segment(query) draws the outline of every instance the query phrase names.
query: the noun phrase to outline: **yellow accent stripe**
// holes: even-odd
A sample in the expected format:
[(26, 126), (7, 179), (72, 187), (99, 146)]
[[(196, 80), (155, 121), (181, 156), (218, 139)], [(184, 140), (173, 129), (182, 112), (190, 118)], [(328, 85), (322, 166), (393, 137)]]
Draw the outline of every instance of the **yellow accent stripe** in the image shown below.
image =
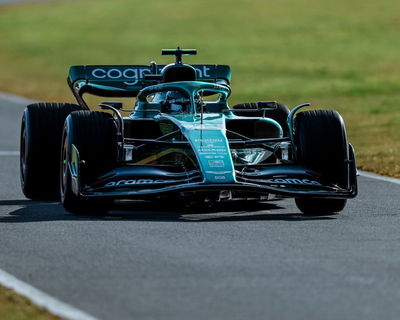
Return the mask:
[(187, 156), (187, 153), (181, 150), (182, 149), (173, 148), (169, 148), (171, 149), (167, 149), (157, 154), (150, 156), (135, 163), (136, 164), (147, 164), (152, 162), (164, 156), (175, 152), (182, 153)]

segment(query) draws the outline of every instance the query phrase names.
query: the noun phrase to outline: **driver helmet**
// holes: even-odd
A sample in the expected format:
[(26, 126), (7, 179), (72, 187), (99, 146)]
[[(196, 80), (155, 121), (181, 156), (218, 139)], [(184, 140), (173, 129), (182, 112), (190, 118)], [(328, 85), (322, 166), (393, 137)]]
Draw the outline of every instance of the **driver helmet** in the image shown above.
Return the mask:
[(164, 106), (166, 110), (166, 112), (185, 112), (187, 111), (187, 107), (190, 103), (190, 100), (182, 93), (178, 91), (168, 91), (165, 98)]

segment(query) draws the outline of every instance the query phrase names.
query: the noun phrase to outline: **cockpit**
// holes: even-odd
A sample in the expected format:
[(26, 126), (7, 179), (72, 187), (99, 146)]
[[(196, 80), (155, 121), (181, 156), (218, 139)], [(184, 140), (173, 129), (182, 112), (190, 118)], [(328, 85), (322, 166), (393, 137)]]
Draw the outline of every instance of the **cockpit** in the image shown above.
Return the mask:
[(145, 111), (152, 111), (160, 113), (178, 114), (183, 113), (197, 114), (202, 113), (218, 113), (228, 111), (227, 99), (230, 92), (230, 88), (224, 85), (195, 81), (181, 81), (179, 82), (166, 83), (148, 87), (144, 89), (139, 93), (135, 108), (135, 112)]

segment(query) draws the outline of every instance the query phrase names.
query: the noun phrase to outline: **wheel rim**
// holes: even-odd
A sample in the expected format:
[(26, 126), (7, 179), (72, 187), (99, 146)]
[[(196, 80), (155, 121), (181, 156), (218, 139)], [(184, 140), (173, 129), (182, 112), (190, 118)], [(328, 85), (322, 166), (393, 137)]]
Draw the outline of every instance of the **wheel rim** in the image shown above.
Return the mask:
[(61, 193), (61, 197), (64, 198), (64, 196), (67, 184), (68, 174), (68, 158), (67, 141), (65, 136), (64, 136), (62, 149), (61, 160), (61, 181), (60, 185)]
[(24, 185), (26, 174), (27, 153), (26, 150), (26, 131), (25, 122), (23, 122), (22, 127), (21, 137), (20, 146), (20, 163), (21, 177), (21, 181), (22, 185)]

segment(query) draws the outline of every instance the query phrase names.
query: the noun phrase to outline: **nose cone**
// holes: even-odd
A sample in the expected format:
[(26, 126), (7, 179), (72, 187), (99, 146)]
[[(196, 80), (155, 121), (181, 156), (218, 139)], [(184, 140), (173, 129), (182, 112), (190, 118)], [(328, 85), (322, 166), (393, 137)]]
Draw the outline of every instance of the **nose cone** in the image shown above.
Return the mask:
[(203, 174), (204, 182), (209, 183), (232, 183), (236, 182), (235, 172), (228, 141), (226, 137), (225, 118), (222, 114), (209, 114), (205, 116), (203, 123), (196, 121), (189, 126), (191, 127), (183, 131), (184, 134), (189, 141), (195, 153)]

